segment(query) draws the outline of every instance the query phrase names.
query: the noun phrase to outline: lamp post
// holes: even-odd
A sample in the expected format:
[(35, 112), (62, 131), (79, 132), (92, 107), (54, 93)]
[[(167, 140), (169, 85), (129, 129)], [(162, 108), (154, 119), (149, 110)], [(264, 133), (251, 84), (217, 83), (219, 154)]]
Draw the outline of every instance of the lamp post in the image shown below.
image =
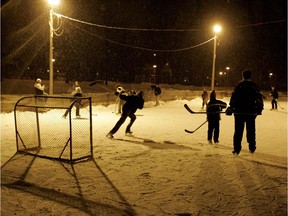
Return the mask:
[(214, 90), (215, 76), (215, 71), (216, 55), (217, 39), (217, 33), (221, 32), (222, 29), (220, 25), (215, 25), (213, 28), (215, 34), (214, 39), (213, 57), (212, 72), (211, 88), (211, 90)]
[(53, 61), (53, 36), (54, 32), (53, 27), (53, 6), (55, 6), (59, 4), (60, 2), (60, 0), (48, 0), (48, 2), (50, 5), (51, 6), (49, 20), (50, 31), (49, 36), (50, 41), (49, 54), (49, 94), (52, 95), (53, 95)]

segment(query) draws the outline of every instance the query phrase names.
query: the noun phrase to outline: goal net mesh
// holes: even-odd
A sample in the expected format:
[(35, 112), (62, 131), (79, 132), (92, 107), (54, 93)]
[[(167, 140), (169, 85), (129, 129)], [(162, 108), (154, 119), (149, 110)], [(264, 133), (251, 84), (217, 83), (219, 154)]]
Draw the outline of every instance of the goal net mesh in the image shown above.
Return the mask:
[[(72, 162), (93, 157), (92, 130), (92, 121), (91, 98), (56, 97), (52, 96), (31, 96), (22, 98), (16, 103), (14, 108), (16, 136), (17, 152), (22, 152), (52, 159), (57, 159)], [(79, 113), (76, 112), (79, 107)]]

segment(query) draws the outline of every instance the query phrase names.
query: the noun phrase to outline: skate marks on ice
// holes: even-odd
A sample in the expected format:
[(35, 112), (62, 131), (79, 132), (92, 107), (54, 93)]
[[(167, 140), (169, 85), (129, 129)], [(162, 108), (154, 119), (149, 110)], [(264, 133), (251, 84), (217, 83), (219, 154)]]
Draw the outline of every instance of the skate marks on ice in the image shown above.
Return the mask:
[(200, 166), (200, 171), (197, 179), (193, 182), (191, 182), (191, 188), (189, 189), (189, 193), (193, 198), (189, 202), (196, 204), (195, 210), (190, 213), (193, 215), (285, 215), (287, 210), (286, 201), (286, 169), (278, 167), (269, 166), (259, 163), (254, 163), (253, 161), (243, 160), (240, 157), (236, 158), (225, 157), (222, 155), (213, 155), (215, 156), (203, 157)]
[(62, 163), (58, 161), (41, 158), (29, 155), (19, 154), (15, 154), (8, 162), (1, 167), (1, 173), (2, 177), (1, 186), (1, 195), (2, 199), (1, 206), (1, 214), (6, 215), (20, 214), (33, 215), (54, 215), (60, 212), (66, 212), (72, 215), (80, 215), (84, 214), (91, 215), (136, 215), (135, 211), (108, 176), (97, 163), (94, 159), (82, 163), (74, 164)]
[(253, 154), (252, 154), (246, 149), (242, 149), (241, 153), (236, 157), (231, 153), (232, 151), (232, 147), (230, 147), (220, 144), (214, 145), (216, 144), (210, 144), (199, 142), (198, 144), (204, 152), (204, 156), (207, 157), (211, 157), (215, 156), (222, 157), (231, 158), (235, 160), (241, 160), (246, 161), (257, 164), (261, 164), (265, 166), (268, 166), (281, 169), (287, 169), (287, 158), (273, 155), (270, 155), (265, 153), (261, 153), (257, 151)]

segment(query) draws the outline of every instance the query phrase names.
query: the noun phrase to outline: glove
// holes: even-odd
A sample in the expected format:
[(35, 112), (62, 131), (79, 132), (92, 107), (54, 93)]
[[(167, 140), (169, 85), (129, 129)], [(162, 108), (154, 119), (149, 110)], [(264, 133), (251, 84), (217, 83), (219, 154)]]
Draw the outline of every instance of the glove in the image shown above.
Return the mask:
[(228, 107), (225, 112), (227, 116), (231, 116), (233, 113), (233, 109), (230, 107)]

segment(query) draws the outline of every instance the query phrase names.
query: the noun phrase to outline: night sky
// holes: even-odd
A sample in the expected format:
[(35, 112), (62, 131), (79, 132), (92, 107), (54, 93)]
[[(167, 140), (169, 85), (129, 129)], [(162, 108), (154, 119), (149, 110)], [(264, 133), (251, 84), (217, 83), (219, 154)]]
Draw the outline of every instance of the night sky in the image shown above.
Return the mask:
[[(214, 37), (213, 25), (217, 23), (222, 26), (222, 32), (218, 35), (217, 48), (216, 71), (216, 85), (222, 86), (226, 85), (233, 86), (241, 77), (241, 70), (248, 68), (254, 72), (254, 79), (263, 89), (267, 89), (272, 85), (282, 89), (286, 89), (287, 83), (287, 1), (281, 0), (248, 0), (244, 1), (236, 0), (183, 0), (179, 1), (171, 0), (145, 0), (139, 1), (133, 0), (127, 1), (111, 0), (107, 1), (91, 0), (61, 0), (60, 5), (54, 8), (55, 12), (90, 24), (85, 24), (65, 18), (58, 19), (54, 17), (54, 29), (57, 25), (61, 28), (55, 32), (61, 36), (54, 35), (55, 79), (91, 81), (97, 79), (125, 82), (145, 81), (153, 65), (157, 65), (157, 82), (199, 85), (198, 86), (210, 85), (213, 51), (213, 40), (201, 46), (190, 48)], [(1, 11), (1, 30), (2, 78), (33, 78), (40, 77), (48, 79), (49, 59), (49, 13), (50, 7), (45, 0), (11, 0), (2, 2)], [(227, 72), (226, 77), (219, 76), (220, 71)], [(224, 70), (227, 66), (231, 68), (228, 72)], [(274, 75), (269, 77), (269, 72)]]

